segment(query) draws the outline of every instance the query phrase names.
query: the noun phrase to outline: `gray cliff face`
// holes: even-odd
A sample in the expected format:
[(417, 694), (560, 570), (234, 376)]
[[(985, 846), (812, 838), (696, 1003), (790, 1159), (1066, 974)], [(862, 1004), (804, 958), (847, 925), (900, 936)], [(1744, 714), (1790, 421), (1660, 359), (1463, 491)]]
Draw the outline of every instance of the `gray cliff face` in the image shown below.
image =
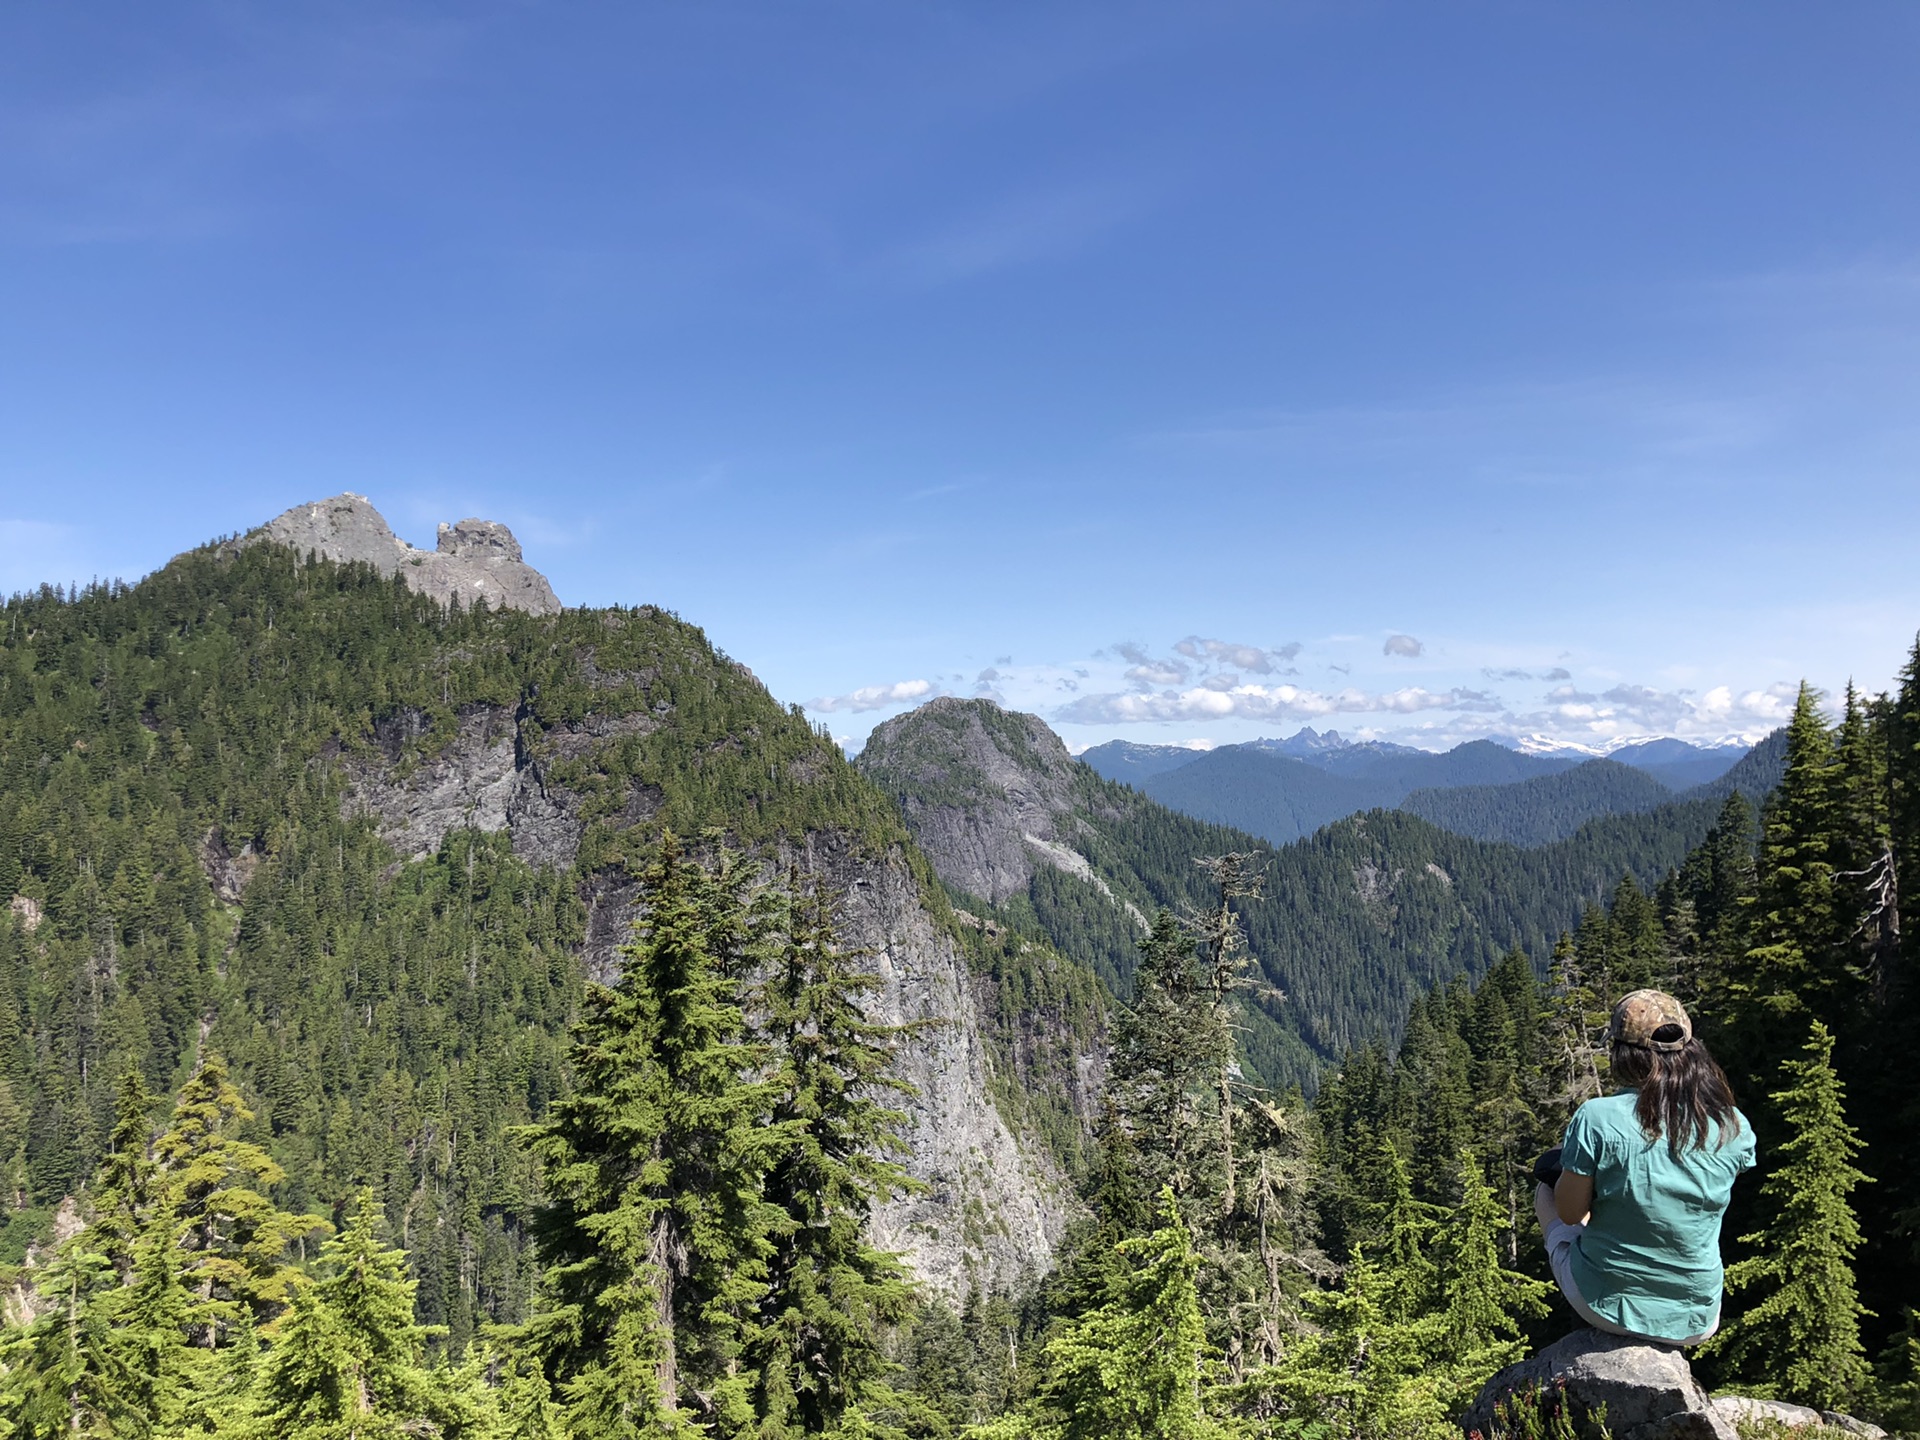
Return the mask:
[[(576, 723), (544, 729), (528, 716), (495, 706), (476, 706), (462, 714), (457, 735), (435, 754), (406, 766), (399, 763), (406, 748), (425, 734), (425, 718), (406, 709), (375, 723), (374, 737), (382, 758), (352, 761), (347, 765), (343, 809), (347, 814), (368, 813), (377, 817), (384, 839), (414, 860), (435, 852), (449, 830), (469, 826), (487, 832), (509, 831), (515, 855), (534, 866), (567, 867), (575, 858), (583, 830), (576, 796), (547, 782), (551, 763), (584, 755), (603, 742), (657, 728), (659, 721), (648, 715), (588, 716)], [(636, 793), (617, 819), (621, 829), (642, 822), (655, 812), (650, 797)]]
[(988, 701), (943, 697), (877, 726), (855, 764), (863, 773), (899, 800), (913, 834), (943, 880), (961, 890), (997, 904), (1027, 889), (1037, 864), (1049, 864), (1090, 879), (1086, 862), (1073, 848), (1074, 761), (1059, 738), (1038, 717), (1006, 711)]
[(803, 867), (823, 873), (847, 896), (841, 920), (845, 943), (873, 953), (870, 965), (881, 981), (873, 1016), (885, 1023), (922, 1026), (903, 1051), (898, 1071), (918, 1092), (899, 1103), (908, 1115), (909, 1171), (928, 1188), (924, 1194), (897, 1197), (878, 1211), (871, 1226), (876, 1243), (905, 1255), (915, 1270), (951, 1300), (960, 1300), (968, 1289), (1008, 1287), (1046, 1272), (1073, 1204), (1071, 1188), (1041, 1145), (1022, 1142), (1006, 1125), (987, 1087), (991, 1066), (976, 1018), (976, 1000), (965, 957), (925, 910), (903, 858), (876, 865), (827, 842), (802, 857)]
[[(974, 1288), (1007, 1286), (1046, 1271), (1071, 1209), (1070, 1188), (1046, 1148), (1016, 1136), (995, 1104), (989, 1083), (994, 1063), (983, 1040), (978, 999), (964, 953), (926, 910), (904, 857), (865, 858), (828, 833), (807, 837), (805, 852), (780, 857), (770, 874), (792, 858), (846, 896), (841, 922), (845, 944), (868, 951), (880, 983), (870, 1011), (878, 1021), (919, 1026), (903, 1046), (898, 1071), (917, 1091), (899, 1104), (908, 1115), (906, 1168), (927, 1190), (882, 1205), (871, 1224), (876, 1243), (900, 1251), (931, 1289), (957, 1304)], [(550, 780), (551, 765), (672, 722), (670, 713), (590, 714), (579, 721), (547, 729), (526, 712), (477, 706), (462, 715), (456, 735), (421, 758), (424, 717), (403, 711), (375, 725), (376, 755), (343, 761), (345, 809), (370, 815), (399, 852), (417, 858), (433, 853), (449, 829), (466, 826), (509, 834), (515, 853), (531, 863), (565, 867), (575, 859), (583, 830), (578, 799)], [(584, 964), (590, 978), (613, 983), (639, 903), (639, 891), (623, 874), (609, 871), (581, 878), (588, 914)], [(658, 797), (637, 789), (613, 823), (622, 829), (654, 815)]]
[(524, 562), (518, 542), (503, 524), (474, 518), (440, 526), (436, 551), (418, 550), (396, 537), (382, 515), (366, 498), (347, 492), (326, 500), (296, 506), (244, 537), (240, 544), (273, 543), (340, 562), (370, 563), (387, 576), (401, 574), (409, 588), (448, 604), (457, 595), (466, 606), (483, 598), (492, 609), (513, 608), (539, 615), (554, 614), (562, 608), (545, 577)]

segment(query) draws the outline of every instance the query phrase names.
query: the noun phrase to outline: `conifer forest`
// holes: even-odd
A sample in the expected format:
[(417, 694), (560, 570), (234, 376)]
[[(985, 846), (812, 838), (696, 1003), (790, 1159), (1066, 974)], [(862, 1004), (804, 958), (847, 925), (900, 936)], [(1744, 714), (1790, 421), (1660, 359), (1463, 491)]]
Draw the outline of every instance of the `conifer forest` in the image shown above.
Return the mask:
[[(1479, 852), (1504, 907), (1451, 962), (1378, 980), (1322, 975), (1339, 1022), (1292, 1014), (1265, 938), (1312, 934), (1307, 869), (1219, 827), (1129, 810), (1140, 853), (1178, 847), (1179, 885), (1136, 924), (1073, 876), (1048, 870), (1048, 911), (944, 888), (887, 793), (686, 622), (650, 607), (537, 614), (440, 604), (373, 570), (259, 545), (196, 550), (142, 581), (14, 596), (0, 621), (0, 1440), (65, 1437), (530, 1440), (820, 1436), (1002, 1440), (1440, 1440), (1493, 1372), (1574, 1326), (1545, 1265), (1528, 1172), (1580, 1103), (1608, 1088), (1603, 1030), (1612, 998), (1646, 985), (1687, 1004), (1757, 1131), (1761, 1167), (1734, 1191), (1724, 1328), (1694, 1361), (1708, 1383), (1920, 1429), (1920, 785), (1920, 645), (1890, 694), (1799, 695), (1782, 778), (1757, 805), (1739, 790), (1606, 831), (1607, 889), (1584, 899), (1517, 848)], [(966, 959), (994, 1109), (1058, 1183), (1062, 1222), (1046, 1268), (930, 1285), (879, 1222), (948, 1185), (908, 1163), (928, 1097), (900, 1061), (946, 1022), (882, 1014), (887, 953), (849, 938), (846, 886), (827, 853), (894, 864), (934, 933)], [(465, 812), (413, 849), (367, 796), (411, 794), (480, 716), (506, 717), (499, 744), (573, 838), (563, 855)], [(987, 1248), (1002, 1222), (956, 1206), (958, 1234), (919, 1240)], [(636, 918), (604, 933), (616, 889)], [(1386, 836), (1426, 822), (1395, 813), (1375, 825)], [(1330, 1058), (1300, 1037), (1341, 1036)]]

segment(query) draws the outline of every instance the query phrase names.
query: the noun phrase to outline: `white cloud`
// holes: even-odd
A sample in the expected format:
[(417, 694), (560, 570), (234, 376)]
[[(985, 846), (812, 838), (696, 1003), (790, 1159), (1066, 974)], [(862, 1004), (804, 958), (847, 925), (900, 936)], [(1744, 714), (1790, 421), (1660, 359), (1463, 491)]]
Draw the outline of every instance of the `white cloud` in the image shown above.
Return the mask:
[(816, 698), (805, 708), (817, 713), (873, 711), (928, 698), (935, 692), (935, 686), (925, 679), (912, 679), (891, 684), (864, 687), (844, 695)]
[(1424, 645), (1420, 640), (1409, 635), (1397, 633), (1388, 636), (1382, 647), (1382, 655), (1416, 658), (1424, 653)]
[(1428, 710), (1499, 712), (1501, 702), (1486, 693), (1460, 688), (1438, 693), (1417, 686), (1377, 694), (1351, 688), (1330, 694), (1292, 685), (1238, 684), (1223, 690), (1204, 684), (1181, 690), (1168, 689), (1144, 694), (1108, 694), (1083, 696), (1056, 712), (1056, 718), (1071, 723), (1131, 723), (1205, 719), (1309, 719), (1338, 714), (1383, 713), (1410, 714)]
[(1174, 645), (1176, 652), (1198, 662), (1223, 664), (1261, 674), (1272, 674), (1279, 670), (1282, 664), (1295, 658), (1303, 648), (1299, 642), (1291, 642), (1283, 646), (1268, 648), (1191, 635)]
[(1598, 694), (1563, 684), (1546, 693), (1544, 710), (1511, 718), (1518, 728), (1545, 731), (1566, 739), (1601, 741), (1652, 734), (1715, 739), (1730, 737), (1754, 740), (1790, 719), (1798, 686), (1784, 681), (1740, 691), (1723, 684), (1698, 695), (1689, 690), (1665, 690), (1624, 682)]
[(1143, 645), (1131, 641), (1118, 643), (1114, 648), (1124, 660), (1131, 662), (1131, 667), (1125, 672), (1126, 678), (1141, 688), (1182, 684), (1189, 678), (1192, 669), (1181, 660), (1154, 658)]
[(1176, 662), (1151, 662), (1130, 667), (1125, 673), (1127, 678), (1139, 685), (1148, 688), (1182, 683), (1189, 678), (1189, 671), (1187, 667)]

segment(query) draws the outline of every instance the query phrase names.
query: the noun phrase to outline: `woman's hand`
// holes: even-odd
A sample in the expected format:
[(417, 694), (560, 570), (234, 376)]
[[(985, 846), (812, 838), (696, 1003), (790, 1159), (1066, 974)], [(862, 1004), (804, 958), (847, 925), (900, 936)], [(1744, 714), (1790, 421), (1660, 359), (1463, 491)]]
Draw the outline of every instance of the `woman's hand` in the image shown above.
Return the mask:
[(1585, 1224), (1590, 1215), (1594, 1186), (1593, 1177), (1563, 1169), (1554, 1188), (1554, 1199), (1556, 1212), (1561, 1221), (1568, 1224)]

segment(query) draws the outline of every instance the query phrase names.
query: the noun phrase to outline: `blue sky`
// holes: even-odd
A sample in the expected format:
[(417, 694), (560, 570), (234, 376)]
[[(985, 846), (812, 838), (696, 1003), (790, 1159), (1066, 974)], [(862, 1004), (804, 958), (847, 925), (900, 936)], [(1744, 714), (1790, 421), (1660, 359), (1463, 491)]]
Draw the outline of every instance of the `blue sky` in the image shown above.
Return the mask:
[(1909, 4), (607, 4), (15, 6), (0, 14), (0, 588), (151, 570), (180, 549), (346, 488), (368, 495), (415, 544), (468, 513), (506, 520), (568, 603), (663, 603), (851, 740), (928, 693), (989, 693), (1047, 716), (1069, 740), (1228, 741), (1315, 725), (1435, 745), (1490, 732), (1598, 743), (1629, 734), (1754, 735), (1776, 723), (1793, 683), (1886, 685), (1920, 627), (1920, 11)]

